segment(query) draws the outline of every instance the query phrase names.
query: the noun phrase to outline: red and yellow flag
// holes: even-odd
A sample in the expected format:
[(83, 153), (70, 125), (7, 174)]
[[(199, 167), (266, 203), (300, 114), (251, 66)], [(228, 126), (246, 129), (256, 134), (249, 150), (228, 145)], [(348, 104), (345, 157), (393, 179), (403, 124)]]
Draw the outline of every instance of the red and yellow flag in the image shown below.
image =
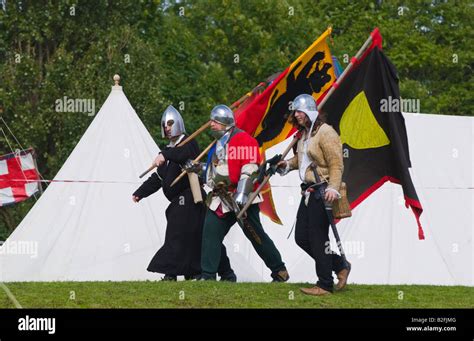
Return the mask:
[[(251, 92), (243, 104), (235, 109), (237, 126), (256, 138), (260, 146), (262, 155), (265, 156), (265, 150), (283, 141), (294, 133), (294, 129), (287, 121), (290, 114), (290, 109), (293, 99), (301, 94), (310, 94), (319, 102), (330, 88), (336, 78), (330, 51), (326, 41), (332, 32), (329, 27), (319, 38), (284, 71), (269, 83), (263, 92), (257, 93)], [(264, 200), (260, 205), (261, 211), (273, 221), (282, 224), (276, 212), (271, 194), (271, 189), (269, 185), (262, 192)]]

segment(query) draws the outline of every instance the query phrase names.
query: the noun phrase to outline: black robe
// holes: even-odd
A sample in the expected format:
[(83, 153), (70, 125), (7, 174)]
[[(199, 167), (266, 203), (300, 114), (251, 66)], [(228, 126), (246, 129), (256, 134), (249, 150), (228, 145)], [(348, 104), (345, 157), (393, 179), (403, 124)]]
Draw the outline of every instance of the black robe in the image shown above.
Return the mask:
[[(164, 245), (160, 248), (151, 261), (147, 269), (148, 271), (172, 275), (178, 275), (193, 276), (201, 273), (201, 252), (202, 230), (206, 211), (206, 207), (204, 203), (195, 204), (190, 187), (188, 176), (184, 177), (172, 187), (170, 185), (181, 172), (181, 165), (190, 159), (195, 159), (200, 153), (197, 142), (193, 140), (181, 147), (166, 147), (161, 152), (166, 160), (133, 194), (141, 199), (147, 197), (162, 188), (165, 196), (171, 202), (166, 210), (167, 225)], [(219, 272), (229, 272), (230, 266), (224, 245), (222, 246), (221, 261)], [(207, 195), (201, 188), (203, 199)]]

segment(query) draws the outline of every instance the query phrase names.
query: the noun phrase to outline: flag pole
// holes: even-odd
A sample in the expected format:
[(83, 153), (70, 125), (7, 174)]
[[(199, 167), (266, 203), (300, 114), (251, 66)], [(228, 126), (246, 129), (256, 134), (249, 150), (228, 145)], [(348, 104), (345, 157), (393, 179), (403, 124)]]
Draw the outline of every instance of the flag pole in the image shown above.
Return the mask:
[(358, 61), (362, 54), (366, 51), (368, 47), (372, 42), (373, 41), (372, 32), (371, 34), (356, 54), (355, 57), (351, 58), (350, 62), (338, 79), (333, 83), (330, 89), (318, 106), (318, 110), (320, 110), (338, 87), (344, 79), (354, 66), (356, 61)]
[(204, 124), (198, 129), (184, 140), (177, 145), (177, 147), (179, 147), (183, 146), (200, 134), (209, 127), (210, 127), (211, 122), (210, 120)]
[[(34, 168), (35, 167), (38, 174), (41, 178), (41, 174), (40, 174), (36, 159), (36, 152), (34, 148), (32, 147), (30, 147), (28, 148), (32, 150), (32, 156), (34, 164)], [(39, 181), (38, 185), (40, 193), (41, 196), (43, 193), (42, 183), (43, 182)]]
[[(197, 130), (189, 136), (184, 140), (179, 143), (176, 147), (180, 147), (183, 146), (190, 141), (200, 134), (211, 125), (211, 121), (209, 121), (204, 124)], [(157, 167), (156, 164), (153, 163), (150, 167), (141, 174), (140, 173), (139, 178), (141, 178), (151, 171), (155, 168)]]
[[(354, 66), (356, 62), (367, 49), (373, 40), (372, 35), (373, 31), (368, 39), (364, 43), (360, 49), (359, 49), (354, 58), (352, 58), (350, 62), (341, 75), (332, 85), (330, 89), (318, 106), (319, 111), (324, 105), (340, 84), (344, 79), (349, 72)], [(263, 188), (268, 182), (271, 176), (271, 174), (265, 176), (264, 180), (262, 182), (255, 191), (251, 193), (247, 202), (242, 209), (238, 215), (236, 219), (241, 219), (255, 199), (259, 194)], [(282, 154), (281, 159), (283, 160), (300, 138), (300, 134), (296, 133), (292, 141), (291, 142)]]
[[(205, 156), (212, 147), (216, 142), (216, 140), (215, 140), (210, 144), (193, 160), (191, 161), (194, 163), (199, 162), (202, 157)], [(187, 172), (184, 169), (179, 176), (174, 179), (170, 186), (171, 187), (179, 181)]]
[[(250, 194), (246, 204), (243, 207), (237, 216), (237, 219), (241, 219), (242, 217), (258, 195), (269, 181), (271, 176), (271, 174), (267, 174), (264, 178), (262, 182), (261, 182), (256, 190)], [(291, 142), (284, 151), (279, 159), (283, 160), (289, 152), (298, 141), (300, 137), (300, 134), (296, 133), (293, 138)]]

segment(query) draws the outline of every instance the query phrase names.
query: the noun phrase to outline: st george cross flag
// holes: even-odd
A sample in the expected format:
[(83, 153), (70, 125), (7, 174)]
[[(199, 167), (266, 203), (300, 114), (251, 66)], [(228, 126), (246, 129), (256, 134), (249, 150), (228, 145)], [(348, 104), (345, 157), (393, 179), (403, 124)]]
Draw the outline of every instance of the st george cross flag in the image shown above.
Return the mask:
[(0, 207), (20, 202), (25, 200), (35, 194), (39, 189), (38, 183), (39, 175), (35, 166), (34, 155), (34, 150), (30, 148), (16, 153), (12, 153), (0, 156)]

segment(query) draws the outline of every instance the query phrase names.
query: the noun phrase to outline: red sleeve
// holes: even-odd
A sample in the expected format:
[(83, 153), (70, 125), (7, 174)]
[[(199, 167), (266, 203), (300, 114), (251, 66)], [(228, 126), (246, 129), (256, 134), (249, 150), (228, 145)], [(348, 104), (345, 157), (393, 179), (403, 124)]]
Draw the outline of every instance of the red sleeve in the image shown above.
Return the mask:
[(255, 138), (254, 138), (245, 132), (240, 132), (235, 135), (232, 138), (229, 142), (228, 151), (228, 157), (229, 177), (232, 183), (237, 184), (240, 178), (241, 169), (245, 164), (254, 163), (258, 165), (261, 163), (261, 157), (258, 143)]

